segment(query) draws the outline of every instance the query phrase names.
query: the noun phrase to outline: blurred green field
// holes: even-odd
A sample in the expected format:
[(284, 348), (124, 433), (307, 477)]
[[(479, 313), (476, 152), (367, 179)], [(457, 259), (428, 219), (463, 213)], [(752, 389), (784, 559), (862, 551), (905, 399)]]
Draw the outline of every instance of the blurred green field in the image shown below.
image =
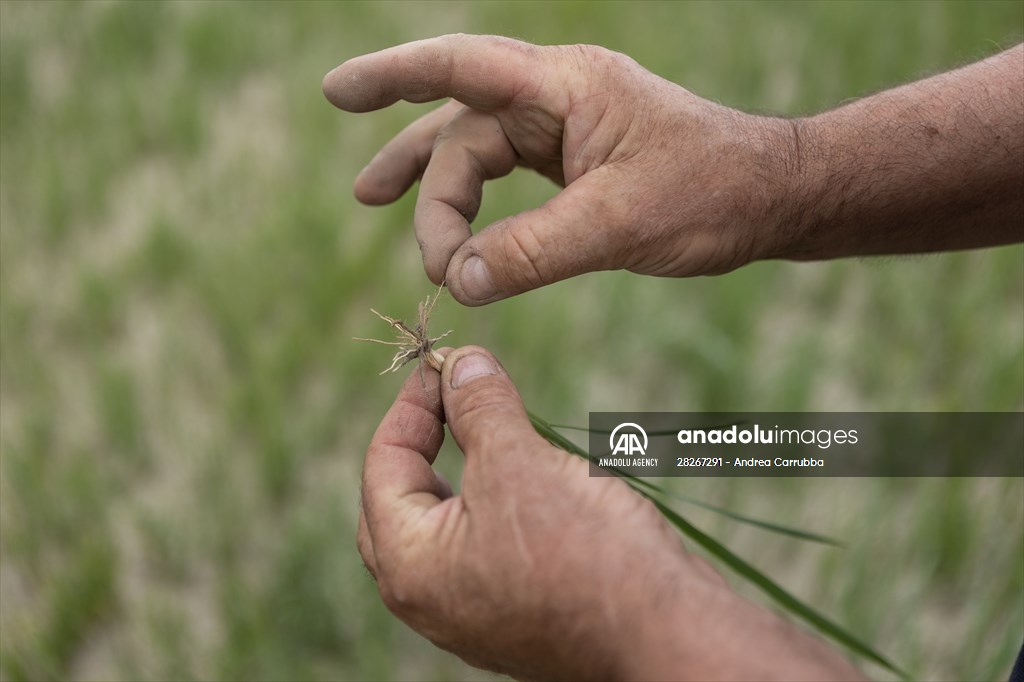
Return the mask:
[[(358, 478), (363, 448), (402, 379), (376, 376), (389, 354), (348, 338), (385, 333), (368, 307), (404, 317), (430, 291), (411, 232), (412, 196), (386, 208), (364, 208), (351, 199), (351, 180), (382, 142), (425, 109), (405, 104), (362, 117), (334, 111), (319, 93), (322, 74), (351, 55), (447, 32), (501, 33), (543, 43), (590, 42), (617, 49), (702, 96), (746, 109), (798, 114), (983, 57), (1022, 39), (1023, 3), (283, 3), (26, 3), (3, 0), (0, 9), (0, 679), (491, 679), (422, 640), (385, 611), (354, 547)], [(584, 423), (590, 410), (1019, 410), (1024, 408), (1024, 247), (952, 255), (814, 264), (763, 263), (717, 279), (653, 280), (620, 273), (594, 274), (478, 310), (445, 300), (436, 315), (437, 329), (454, 328), (453, 344), (484, 344), (501, 356), (532, 410), (556, 422)], [(679, 489), (718, 505), (839, 536), (849, 544), (842, 550), (800, 544), (689, 510), (692, 520), (923, 679), (1004, 679), (1024, 635), (1024, 480), (836, 480), (676, 480)], [(519, 172), (488, 186), (479, 225), (536, 204), (555, 192), (544, 180)], [(457, 482), (461, 455), (447, 444), (438, 466)]]

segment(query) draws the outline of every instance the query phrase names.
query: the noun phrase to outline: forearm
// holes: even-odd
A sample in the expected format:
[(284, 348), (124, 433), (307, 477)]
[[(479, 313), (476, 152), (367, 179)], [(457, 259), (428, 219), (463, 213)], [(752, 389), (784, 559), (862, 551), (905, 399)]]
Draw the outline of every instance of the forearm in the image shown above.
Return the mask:
[(806, 260), (862, 255), (916, 253), (1000, 245), (1024, 239), (1024, 48), (1020, 45), (970, 66), (876, 94), (823, 114), (790, 122), (792, 137), (786, 158), (784, 198), (780, 199), (779, 225), (773, 257)]
[(797, 628), (770, 611), (747, 600), (734, 592), (721, 581), (697, 581), (690, 579), (673, 594), (663, 594), (658, 603), (644, 610), (642, 621), (631, 625), (621, 640), (626, 644), (620, 673), (623, 679), (672, 680), (816, 680), (865, 680), (863, 676), (824, 641)]

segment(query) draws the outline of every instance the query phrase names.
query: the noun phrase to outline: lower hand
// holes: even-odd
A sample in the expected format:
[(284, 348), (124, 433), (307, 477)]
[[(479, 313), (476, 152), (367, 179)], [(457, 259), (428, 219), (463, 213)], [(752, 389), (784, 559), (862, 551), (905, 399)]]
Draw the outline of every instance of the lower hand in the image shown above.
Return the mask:
[[(587, 463), (549, 444), (533, 430), (519, 395), (504, 369), (490, 353), (475, 346), (449, 352), (441, 374), (427, 368), (410, 376), (374, 436), (365, 458), (358, 546), (388, 608), (420, 633), (474, 665), (524, 678), (623, 679), (854, 679), (858, 673), (823, 643), (734, 593), (706, 561), (689, 553), (656, 508), (617, 478), (589, 477)], [(466, 459), (459, 495), (430, 468), (444, 439), (444, 419)]]

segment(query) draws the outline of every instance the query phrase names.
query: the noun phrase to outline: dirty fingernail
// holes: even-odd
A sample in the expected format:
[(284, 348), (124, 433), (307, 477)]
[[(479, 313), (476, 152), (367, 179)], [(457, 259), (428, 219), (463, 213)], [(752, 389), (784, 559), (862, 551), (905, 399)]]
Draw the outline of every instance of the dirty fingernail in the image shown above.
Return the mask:
[(488, 299), (497, 292), (487, 266), (480, 256), (472, 256), (464, 262), (460, 272), (460, 277), (462, 288), (469, 297), (478, 301)]
[(451, 383), (453, 388), (458, 388), (478, 377), (498, 374), (497, 366), (491, 358), (478, 353), (472, 353), (459, 358), (452, 370)]

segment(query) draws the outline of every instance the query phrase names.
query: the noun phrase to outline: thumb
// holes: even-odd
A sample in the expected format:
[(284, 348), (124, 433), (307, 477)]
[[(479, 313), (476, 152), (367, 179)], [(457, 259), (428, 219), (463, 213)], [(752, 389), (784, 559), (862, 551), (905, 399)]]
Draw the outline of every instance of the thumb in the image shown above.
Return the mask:
[(509, 444), (521, 446), (535, 440), (542, 440), (532, 427), (519, 393), (502, 366), (490, 352), (478, 346), (467, 346), (455, 350), (448, 354), (443, 366), (441, 383), (445, 417), (452, 435), (468, 459), (483, 456), (488, 452), (505, 449)]
[(468, 239), (456, 250), (448, 264), (445, 281), (454, 298), (465, 305), (479, 306), (588, 272), (622, 267), (628, 232), (609, 195), (597, 176), (603, 175), (602, 168), (578, 179), (542, 206), (496, 222)]

